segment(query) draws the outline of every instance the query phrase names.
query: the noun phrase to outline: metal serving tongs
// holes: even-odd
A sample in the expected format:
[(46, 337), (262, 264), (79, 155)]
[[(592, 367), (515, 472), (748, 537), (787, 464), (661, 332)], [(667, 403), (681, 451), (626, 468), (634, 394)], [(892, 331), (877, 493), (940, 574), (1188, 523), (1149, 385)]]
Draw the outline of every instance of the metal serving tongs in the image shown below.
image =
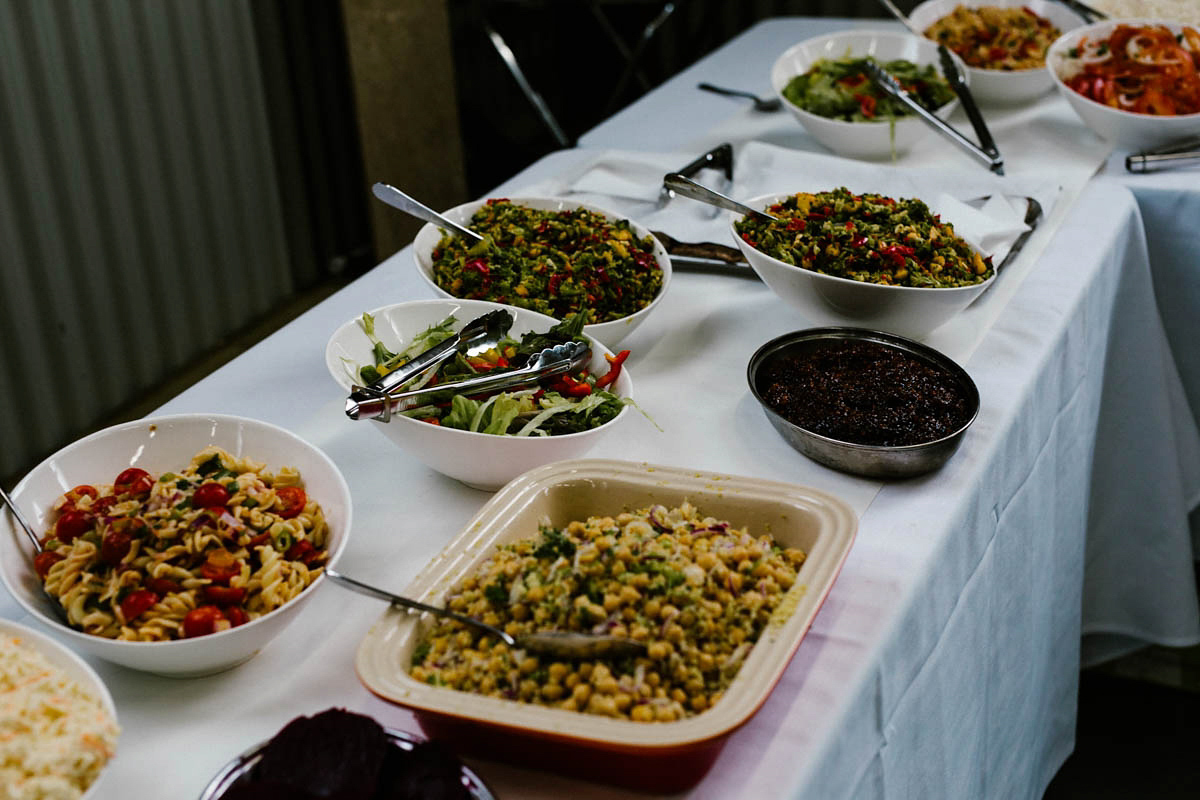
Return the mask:
[(508, 310), (498, 309), (487, 313), (469, 322), (455, 334), (416, 356), (364, 387), (356, 388), (350, 395), (351, 400), (367, 400), (391, 393), (417, 376), (451, 358), (464, 346), (467, 355), (477, 355), (495, 346), (507, 333), (514, 321), (513, 315)]
[(646, 654), (646, 645), (642, 642), (627, 638), (607, 635), (552, 631), (513, 635), (468, 616), (446, 609), (436, 607), (382, 590), (349, 577), (327, 567), (324, 571), (325, 576), (347, 589), (372, 597), (390, 602), (394, 605), (450, 618), (494, 636), (514, 648), (521, 648), (553, 657), (572, 660), (598, 658), (617, 658)]
[(881, 66), (868, 59), (865, 69), (874, 82), (890, 95), (896, 98), (938, 132), (997, 174), (1003, 174), (1003, 160), (996, 151), (989, 152), (977, 145), (954, 128), (927, 110), (904, 90), (896, 79)]
[(1128, 155), (1125, 160), (1125, 166), (1128, 172), (1135, 173), (1143, 173), (1152, 171), (1159, 168), (1166, 168), (1186, 165), (1190, 163), (1200, 163), (1200, 139), (1194, 139), (1166, 147)]
[[(965, 149), (973, 156), (980, 159), (994, 172), (1003, 176), (1003, 161), (994, 140), (957, 64), (946, 46), (938, 43), (938, 53), (943, 75), (958, 98), (979, 140), (978, 147), (948, 125), (916, 103), (901, 89), (903, 96), (895, 94), (888, 85), (881, 87), (895, 96), (920, 115), (924, 120)], [(879, 0), (882, 5), (917, 37), (927, 38), (891, 0)], [(899, 90), (899, 83), (892, 81)]]
[[(723, 173), (725, 187), (728, 192), (732, 187), (734, 158), (732, 145), (728, 143), (723, 143), (710, 150), (680, 169), (675, 174), (680, 174), (686, 177), (693, 178), (704, 168), (719, 169)], [(664, 183), (660, 190), (657, 207), (662, 208), (675, 196), (675, 192)]]
[(448, 382), (407, 391), (352, 394), (347, 400), (345, 408), (346, 415), (353, 420), (378, 418), (381, 422), (389, 421), (392, 413), (414, 407), (432, 396), (448, 393), (455, 394), (476, 394), (532, 385), (544, 378), (575, 372), (583, 368), (591, 356), (591, 346), (581, 341), (572, 341), (546, 348), (532, 355), (524, 365), (517, 369), (498, 373), (486, 373), (458, 381)]

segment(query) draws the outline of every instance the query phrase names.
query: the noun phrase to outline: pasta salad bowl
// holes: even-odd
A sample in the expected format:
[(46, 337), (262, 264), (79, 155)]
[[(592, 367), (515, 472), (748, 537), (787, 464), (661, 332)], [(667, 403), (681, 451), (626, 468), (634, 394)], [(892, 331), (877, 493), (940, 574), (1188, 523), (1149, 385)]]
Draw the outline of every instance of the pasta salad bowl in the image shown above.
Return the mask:
[[(988, 46), (977, 59), (967, 55), (966, 69), (972, 94), (978, 102), (999, 105), (1015, 105), (1033, 100), (1053, 90), (1053, 80), (1045, 68), (1044, 50), (1040, 58), (1036, 55), (1037, 51), (1052, 44), (1060, 34), (1085, 25), (1085, 20), (1066, 5), (1052, 0), (926, 0), (914, 8), (909, 17), (916, 28), (928, 32), (935, 23), (952, 31), (958, 26), (952, 14), (965, 15), (975, 12), (996, 15), (998, 21), (1006, 20), (1005, 15), (1021, 15), (1015, 17), (1021, 24), (1004, 26), (1012, 35), (1004, 38), (994, 63), (987, 60), (987, 54), (995, 52)], [(968, 30), (958, 34), (949, 34), (965, 47), (973, 40)]]
[[(30, 525), (41, 535), (46, 551), (35, 560), (31, 542), (9, 514), (0, 523), (0, 579), (24, 610), (80, 651), (137, 670), (178, 677), (214, 674), (249, 660), (293, 622), (323, 581), (323, 566), (334, 561), (347, 543), (351, 525), (351, 493), (338, 467), (317, 448), (284, 428), (253, 419), (219, 414), (184, 414), (145, 418), (100, 430), (63, 448), (27, 473), (11, 495)], [(49, 596), (61, 598), (70, 625), (62, 623)]]

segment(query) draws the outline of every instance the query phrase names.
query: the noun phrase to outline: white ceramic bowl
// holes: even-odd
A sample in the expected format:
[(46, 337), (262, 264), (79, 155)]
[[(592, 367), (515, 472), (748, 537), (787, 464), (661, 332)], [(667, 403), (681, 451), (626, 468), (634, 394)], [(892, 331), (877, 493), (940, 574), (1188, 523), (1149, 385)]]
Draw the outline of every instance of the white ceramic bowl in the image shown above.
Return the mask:
[[(644, 321), (666, 293), (672, 274), (671, 262), (663, 244), (654, 238), (654, 252), (658, 265), (662, 272), (662, 283), (656, 296), (644, 307), (631, 315), (615, 320), (587, 325), (584, 330), (585, 334), (613, 348)], [(412, 245), (420, 276), (442, 297), (458, 299), (437, 285), (433, 277), (432, 252), (443, 235), (441, 229), (432, 224), (426, 224), (418, 232)], [(512, 203), (540, 210), (560, 211), (584, 208), (604, 215), (613, 220), (627, 219), (621, 215), (596, 206), (553, 197), (513, 196), (508, 198)], [(442, 213), (447, 218), (466, 226), (475, 212), (485, 204), (487, 200), (479, 200), (460, 205)], [(630, 219), (631, 228), (639, 239), (653, 236), (649, 230)]]
[[(61, 670), (70, 679), (99, 701), (111, 717), (114, 724), (118, 723), (116, 707), (109, 691), (98, 675), (85, 661), (72, 651), (48, 636), (25, 626), (5, 619), (0, 619), (0, 638), (14, 637), (20, 640), (20, 646), (37, 651), (51, 664)], [(82, 796), (81, 800), (98, 800), (108, 770), (106, 766), (99, 774)]]
[[(1043, 67), (1011, 71), (966, 67), (972, 96), (981, 104), (1009, 105), (1023, 103), (1051, 91), (1054, 81)], [(1004, 8), (1027, 8), (1050, 22), (1063, 33), (1084, 25), (1085, 20), (1065, 5), (1054, 0), (926, 0), (913, 9), (908, 17), (919, 30), (924, 30), (941, 18), (948, 15), (959, 5), (974, 8), (986, 6)]]
[[(627, 406), (611, 421), (591, 430), (556, 436), (521, 437), (486, 434), (438, 426), (399, 415), (384, 423), (361, 421), (353, 424), (373, 425), (404, 450), (434, 470), (476, 488), (493, 491), (531, 468), (584, 454), (631, 412)], [(453, 314), (460, 326), (488, 311), (505, 308), (515, 316), (510, 333), (515, 339), (527, 331), (546, 331), (557, 322), (551, 317), (528, 310), (477, 300), (440, 299), (399, 303), (374, 310), (376, 335), (395, 352), (408, 345), (416, 335)], [(355, 318), (340, 326), (328, 340), (325, 357), (327, 369), (344, 392), (350, 392), (355, 380), (354, 371), (358, 365), (372, 363), (372, 346)], [(604, 375), (608, 368), (605, 355), (613, 352), (593, 339), (592, 374)], [(622, 370), (612, 389), (620, 397), (630, 397), (634, 388), (627, 368)]]
[[(811, 135), (827, 148), (843, 156), (865, 159), (890, 159), (894, 153), (898, 156), (908, 152), (916, 142), (928, 136), (939, 135), (917, 116), (908, 116), (895, 121), (893, 138), (891, 123), (887, 120), (872, 122), (849, 122), (826, 118), (799, 108), (782, 94), (791, 78), (807, 72), (817, 60), (870, 56), (881, 62), (903, 58), (918, 65), (939, 65), (937, 44), (908, 33), (889, 31), (853, 31), (834, 33), (806, 40), (791, 47), (777, 59), (771, 70), (771, 85), (785, 106)], [(959, 104), (956, 97), (935, 111), (936, 116), (946, 119)], [(965, 72), (965, 66), (959, 59), (958, 64), (969, 86), (970, 78)]]
[[(785, 263), (748, 245), (733, 226), (742, 216), (734, 214), (730, 219), (731, 234), (752, 268), (781, 299), (818, 325), (855, 326), (879, 330), (911, 338), (921, 338), (949, 320), (981, 295), (995, 279), (995, 274), (982, 283), (965, 287), (933, 288), (882, 285), (833, 276)], [(790, 193), (763, 195), (745, 202), (748, 207), (764, 209), (787, 198)]]
[[(291, 432), (265, 422), (234, 416), (211, 414), (184, 414), (146, 418), (104, 429), (63, 448), (29, 472), (11, 494), (30, 524), (38, 531), (50, 528), (54, 500), (77, 484), (109, 483), (124, 468), (136, 465), (154, 474), (183, 468), (204, 446), (217, 445), (233, 454), (265, 462), (271, 471), (287, 465), (299, 470), (309, 496), (321, 505), (330, 527), (329, 562), (334, 563), (347, 542), (351, 523), (351, 493), (340, 471), (324, 453)], [(7, 513), (0, 524), (0, 574), (6, 587), (23, 608), (71, 642), (72, 646), (98, 657), (137, 670), (179, 677), (210, 674), (234, 667), (255, 655), (291, 622), (324, 581), (323, 574), (293, 601), (252, 621), (224, 631), (200, 637), (162, 642), (117, 641), (76, 631), (59, 623), (41, 589), (41, 583), (32, 567), (30, 541)]]
[(1069, 60), (1066, 54), (1085, 36), (1091, 39), (1104, 38), (1118, 25), (1163, 25), (1177, 34), (1184, 26), (1179, 23), (1147, 19), (1118, 19), (1099, 22), (1076, 29), (1060, 37), (1050, 48), (1047, 59), (1047, 67), (1057, 88), (1083, 122), (1097, 135), (1129, 151), (1137, 151), (1159, 147), (1200, 136), (1200, 113), (1175, 116), (1160, 116), (1135, 113), (1113, 108), (1080, 95), (1064, 83), (1062, 76)]

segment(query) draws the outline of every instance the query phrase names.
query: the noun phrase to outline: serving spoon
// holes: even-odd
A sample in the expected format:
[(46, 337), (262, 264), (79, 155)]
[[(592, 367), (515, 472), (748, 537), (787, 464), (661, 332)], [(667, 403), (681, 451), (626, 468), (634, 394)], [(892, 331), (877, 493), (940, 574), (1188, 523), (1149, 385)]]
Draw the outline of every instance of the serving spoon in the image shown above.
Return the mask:
[(373, 192), (378, 199), (423, 221), (447, 228), (451, 230), (461, 237), (476, 243), (481, 243), (485, 240), (481, 235), (453, 221), (392, 186), (384, 183), (374, 183)]
[(663, 185), (677, 194), (727, 210), (731, 210), (762, 221), (778, 222), (778, 218), (766, 212), (754, 209), (727, 196), (702, 185), (678, 173), (671, 173), (664, 176)]
[[(21, 513), (13, 499), (0, 486), (0, 498), (9, 509), (18, 523), (30, 540), (34, 548), (36, 554), (41, 554), (44, 550), (39, 538), (34, 530)], [(58, 600), (46, 590), (44, 584), (39, 575), (39, 582), (43, 594), (49, 603), (55, 615), (61, 623), (72, 628), (79, 628), (70, 622), (66, 611)]]
[(568, 632), (548, 631), (513, 636), (502, 630), (460, 613), (437, 607), (391, 593), (346, 576), (327, 566), (323, 573), (336, 583), (355, 592), (387, 601), (394, 605), (452, 619), (496, 637), (511, 647), (524, 649), (556, 658), (573, 660), (597, 658), (617, 658), (646, 654), (646, 644), (628, 638)]

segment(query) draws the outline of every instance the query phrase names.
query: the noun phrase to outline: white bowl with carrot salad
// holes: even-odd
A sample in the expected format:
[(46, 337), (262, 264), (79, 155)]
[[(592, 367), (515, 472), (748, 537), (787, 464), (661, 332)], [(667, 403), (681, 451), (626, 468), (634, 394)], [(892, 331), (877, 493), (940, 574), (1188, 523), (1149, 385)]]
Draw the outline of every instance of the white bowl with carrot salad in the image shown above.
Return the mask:
[(1047, 66), (1058, 88), (1084, 123), (1097, 134), (1124, 149), (1135, 150), (1159, 147), (1200, 136), (1200, 30), (1174, 22), (1145, 19), (1121, 19), (1099, 22), (1071, 32), (1058, 39), (1047, 54)]

